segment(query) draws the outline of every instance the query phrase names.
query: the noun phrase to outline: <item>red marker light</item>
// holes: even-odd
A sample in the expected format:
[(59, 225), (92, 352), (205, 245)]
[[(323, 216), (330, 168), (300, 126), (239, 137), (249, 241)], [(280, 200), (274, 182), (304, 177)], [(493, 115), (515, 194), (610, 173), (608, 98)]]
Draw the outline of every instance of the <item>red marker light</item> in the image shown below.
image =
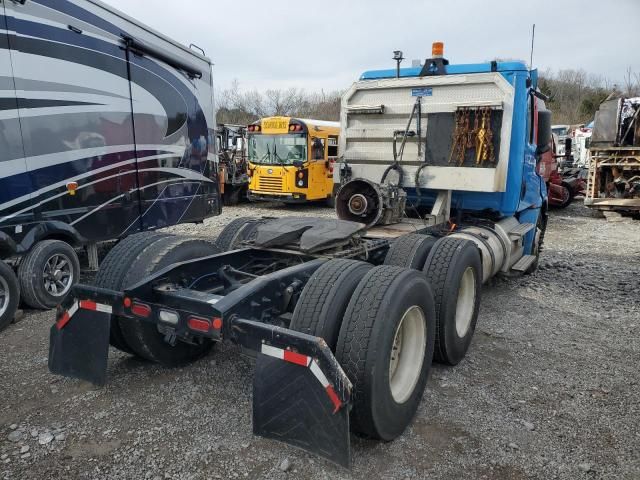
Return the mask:
[(134, 302), (131, 308), (131, 311), (134, 315), (145, 318), (149, 316), (151, 313), (151, 307), (145, 304)]
[(214, 317), (213, 320), (212, 325), (213, 329), (218, 330), (220, 330), (221, 329), (223, 324), (222, 319), (218, 317)]
[(195, 317), (190, 317), (187, 322), (188, 326), (191, 330), (207, 333), (210, 328), (210, 324), (209, 320), (203, 318)]

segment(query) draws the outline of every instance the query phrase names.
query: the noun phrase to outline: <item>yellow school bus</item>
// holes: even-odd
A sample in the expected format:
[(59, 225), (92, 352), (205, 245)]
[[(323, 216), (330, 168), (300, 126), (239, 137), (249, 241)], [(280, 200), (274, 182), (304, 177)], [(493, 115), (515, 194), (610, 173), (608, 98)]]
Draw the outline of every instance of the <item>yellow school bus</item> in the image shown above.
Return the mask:
[(248, 155), (250, 180), (248, 194), (249, 200), (276, 200), (291, 203), (300, 203), (310, 201), (325, 201), (332, 206), (334, 193), (333, 170), (338, 154), (338, 138), (341, 124), (334, 122), (292, 118), (288, 117), (268, 117), (257, 121), (248, 126)]

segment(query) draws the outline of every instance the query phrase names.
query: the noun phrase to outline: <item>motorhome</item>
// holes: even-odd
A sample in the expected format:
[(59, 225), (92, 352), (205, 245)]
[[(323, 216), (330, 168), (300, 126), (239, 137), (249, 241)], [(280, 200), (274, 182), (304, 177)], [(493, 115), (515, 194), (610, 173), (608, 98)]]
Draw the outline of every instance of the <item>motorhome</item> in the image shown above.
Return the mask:
[[(0, 328), (11, 321), (20, 289), (23, 301), (31, 307), (48, 308), (57, 304), (80, 277), (76, 248), (89, 245), (92, 263), (97, 263), (95, 243), (185, 222), (196, 222), (219, 212), (220, 206), (214, 141), (215, 133), (211, 63), (203, 53), (187, 48), (97, 0), (0, 2), (0, 259)], [(17, 278), (7, 265), (17, 270)]]

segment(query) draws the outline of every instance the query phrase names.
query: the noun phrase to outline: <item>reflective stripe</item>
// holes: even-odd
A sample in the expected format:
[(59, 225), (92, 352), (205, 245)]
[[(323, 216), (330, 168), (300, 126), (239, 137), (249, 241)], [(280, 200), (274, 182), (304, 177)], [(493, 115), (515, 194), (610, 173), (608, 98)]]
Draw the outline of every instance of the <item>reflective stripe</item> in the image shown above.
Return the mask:
[(291, 351), (285, 350), (284, 353), (284, 360), (288, 362), (307, 367), (312, 359), (304, 355)]
[(262, 346), (261, 353), (276, 358), (283, 360), (284, 360), (284, 350), (264, 344)]
[(79, 302), (79, 307), (86, 310), (94, 311), (98, 311), (103, 313), (107, 313), (112, 314), (112, 307), (109, 305), (97, 303), (89, 300), (83, 300)]
[(310, 369), (314, 375), (320, 382), (325, 389), (328, 385), (329, 387), (329, 382), (325, 375), (324, 374), (315, 360), (313, 360), (310, 365)]
[(278, 359), (309, 368), (313, 374), (325, 390), (334, 406), (334, 414), (341, 408), (342, 403), (336, 392), (317, 362), (310, 357), (298, 353), (264, 344), (261, 346), (261, 353)]
[(76, 313), (79, 307), (78, 302), (74, 301), (72, 305), (68, 310), (64, 312), (60, 318), (56, 323), (56, 329), (60, 330), (65, 327), (70, 320), (72, 316)]

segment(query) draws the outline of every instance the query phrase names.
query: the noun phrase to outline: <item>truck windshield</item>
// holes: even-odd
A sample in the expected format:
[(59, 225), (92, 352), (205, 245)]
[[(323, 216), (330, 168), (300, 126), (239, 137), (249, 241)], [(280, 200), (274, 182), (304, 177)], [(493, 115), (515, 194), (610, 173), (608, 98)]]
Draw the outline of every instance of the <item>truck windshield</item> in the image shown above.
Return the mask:
[(307, 161), (307, 143), (306, 134), (282, 134), (280, 135), (250, 135), (248, 138), (248, 151), (249, 161), (253, 163), (260, 164), (292, 165), (294, 161)]

